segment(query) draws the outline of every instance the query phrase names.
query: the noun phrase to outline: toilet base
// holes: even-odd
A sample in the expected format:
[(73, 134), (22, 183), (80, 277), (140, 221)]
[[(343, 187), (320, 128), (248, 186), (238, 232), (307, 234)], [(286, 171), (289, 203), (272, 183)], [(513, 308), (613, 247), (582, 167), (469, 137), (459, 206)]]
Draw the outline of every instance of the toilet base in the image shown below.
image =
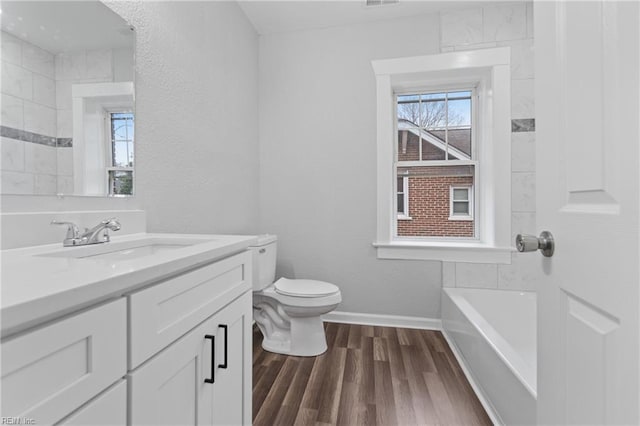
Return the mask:
[(275, 312), (271, 306), (254, 306), (254, 318), (263, 336), (262, 346), (265, 351), (294, 356), (316, 356), (326, 352), (327, 346), (323, 323), (321, 316), (303, 317), (293, 317), (286, 315), (284, 319), (282, 310), (278, 310), (279, 321), (274, 321), (271, 317)]

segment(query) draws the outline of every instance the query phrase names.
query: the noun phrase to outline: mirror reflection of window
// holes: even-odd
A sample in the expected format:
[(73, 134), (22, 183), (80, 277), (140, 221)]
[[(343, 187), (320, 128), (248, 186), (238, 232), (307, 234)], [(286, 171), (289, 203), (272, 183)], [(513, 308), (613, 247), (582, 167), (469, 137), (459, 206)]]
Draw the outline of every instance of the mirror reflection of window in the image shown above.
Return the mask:
[[(134, 59), (135, 31), (125, 20), (99, 0), (67, 1), (3, 1), (0, 17), (0, 37), (2, 41), (1, 63), (3, 75), (0, 130), (1, 182), (0, 192), (7, 194), (42, 195), (122, 196), (133, 194), (133, 163)], [(113, 136), (110, 126), (112, 112), (116, 123), (120, 128)]]
[(131, 112), (109, 112), (110, 134), (110, 154), (107, 169), (107, 177), (108, 181), (109, 195), (133, 195), (133, 189), (134, 146), (134, 114)]

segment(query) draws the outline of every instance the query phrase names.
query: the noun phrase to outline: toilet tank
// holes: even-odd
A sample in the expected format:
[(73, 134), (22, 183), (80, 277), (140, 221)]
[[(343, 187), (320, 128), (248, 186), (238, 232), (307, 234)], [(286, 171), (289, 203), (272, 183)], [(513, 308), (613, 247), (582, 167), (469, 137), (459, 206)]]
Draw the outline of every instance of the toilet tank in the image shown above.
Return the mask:
[(258, 241), (254, 246), (248, 247), (252, 254), (252, 266), (253, 290), (256, 291), (262, 290), (272, 284), (275, 280), (277, 245), (277, 236), (265, 234), (258, 237)]

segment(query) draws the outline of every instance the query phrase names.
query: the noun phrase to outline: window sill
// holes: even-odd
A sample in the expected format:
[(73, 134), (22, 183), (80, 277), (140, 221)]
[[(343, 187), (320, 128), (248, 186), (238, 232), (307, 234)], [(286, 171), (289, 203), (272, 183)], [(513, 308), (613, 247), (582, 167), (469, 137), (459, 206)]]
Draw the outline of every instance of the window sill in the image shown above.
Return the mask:
[(511, 264), (511, 254), (515, 250), (511, 247), (500, 247), (477, 242), (471, 242), (431, 241), (427, 242), (419, 241), (395, 241), (391, 242), (374, 242), (373, 246), (377, 248), (377, 259), (427, 260), (433, 260), (458, 262)]
[(450, 221), (472, 221), (474, 220), (473, 217), (467, 216), (451, 216), (447, 219)]
[(403, 215), (398, 215), (397, 218), (399, 220), (413, 220), (412, 217)]

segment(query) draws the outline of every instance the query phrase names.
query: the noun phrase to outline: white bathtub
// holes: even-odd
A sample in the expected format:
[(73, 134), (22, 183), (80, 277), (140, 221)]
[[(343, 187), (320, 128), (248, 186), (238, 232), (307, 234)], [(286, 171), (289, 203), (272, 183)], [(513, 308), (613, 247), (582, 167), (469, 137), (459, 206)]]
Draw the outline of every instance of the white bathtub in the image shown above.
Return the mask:
[(470, 374), (482, 399), (488, 405), (495, 422), (511, 425), (536, 424), (536, 294), (532, 292), (525, 292), (477, 289), (445, 288), (442, 297), (442, 307), (443, 327), (445, 335)]

